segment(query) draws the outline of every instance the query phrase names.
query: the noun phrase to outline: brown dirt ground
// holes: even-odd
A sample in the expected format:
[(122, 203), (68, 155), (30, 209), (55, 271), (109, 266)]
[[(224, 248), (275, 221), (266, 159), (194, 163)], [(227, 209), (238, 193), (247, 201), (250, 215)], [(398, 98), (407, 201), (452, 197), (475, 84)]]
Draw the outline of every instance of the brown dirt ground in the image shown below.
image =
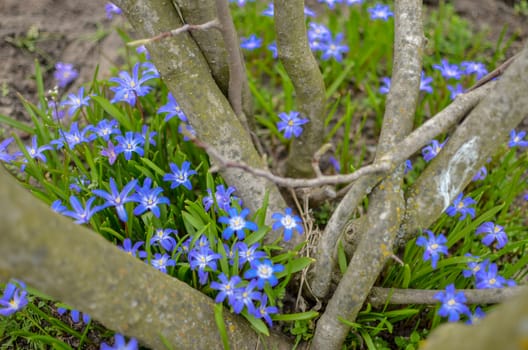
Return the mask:
[[(35, 100), (36, 86), (33, 78), (35, 58), (39, 61), (44, 71), (45, 89), (53, 88), (53, 76), (54, 64), (59, 61), (73, 63), (80, 72), (80, 76), (69, 89), (74, 92), (80, 84), (90, 80), (97, 64), (100, 68), (100, 76), (108, 75), (110, 67), (119, 61), (118, 51), (122, 46), (121, 40), (114, 31), (110, 30), (113, 22), (105, 18), (104, 0), (96, 0), (79, 2), (66, 0), (1, 0), (0, 6), (0, 63), (0, 114), (17, 117), (22, 120), (28, 120), (16, 95), (17, 91), (30, 100)], [(512, 8), (503, 2), (512, 0), (457, 0), (453, 2), (458, 13), (472, 22), (476, 31), (486, 31), (491, 40), (497, 40), (504, 25), (508, 26), (508, 36), (515, 35), (520, 39), (515, 41), (510, 50), (512, 54), (522, 47), (521, 39), (528, 36), (528, 18), (515, 14)], [(307, 0), (308, 5), (316, 9), (325, 6), (313, 0)], [(97, 31), (106, 31), (107, 35), (95, 41)], [(434, 3), (439, 0), (425, 0)]]

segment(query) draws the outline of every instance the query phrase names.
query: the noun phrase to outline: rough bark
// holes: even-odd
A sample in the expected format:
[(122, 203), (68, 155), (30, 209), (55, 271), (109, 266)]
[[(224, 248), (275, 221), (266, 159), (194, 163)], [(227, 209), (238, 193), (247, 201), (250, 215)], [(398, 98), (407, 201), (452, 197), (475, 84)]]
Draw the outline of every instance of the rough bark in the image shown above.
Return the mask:
[(283, 65), (295, 88), (297, 108), (303, 117), (307, 117), (311, 121), (303, 126), (303, 132), (300, 137), (293, 140), (286, 166), (286, 174), (291, 177), (303, 178), (314, 176), (311, 160), (322, 145), (324, 133), (325, 87), (318, 63), (313, 55), (308, 42), (304, 12), (304, 0), (274, 0), (274, 15), (278, 54)]
[[(199, 48), (186, 32), (180, 35), (153, 43), (148, 47), (152, 58), (164, 81), (186, 114), (198, 137), (229, 159), (244, 162), (255, 168), (265, 168), (266, 164), (254, 147), (250, 136), (242, 124), (236, 117), (228, 101), (219, 89), (211, 75), (208, 65)], [(115, 3), (120, 7), (140, 37), (151, 37), (182, 25), (181, 20), (172, 3), (162, 0), (120, 0)], [(268, 219), (272, 212), (281, 211), (286, 206), (275, 185), (238, 169), (224, 168), (220, 171), (226, 182), (237, 188), (237, 195), (243, 199), (245, 206), (254, 211), (262, 205), (265, 192), (269, 190), (269, 200)], [(272, 241), (278, 237), (275, 231), (266, 238)]]
[[(162, 342), (162, 337), (176, 349), (223, 349), (214, 316), (214, 302), (208, 297), (184, 283), (162, 273), (122, 251), (99, 235), (84, 227), (75, 224), (69, 219), (55, 213), (48, 207), (37, 200), (0, 167), (0, 277), (0, 282), (7, 282), (9, 278), (17, 278), (44, 293), (90, 315), (108, 328), (136, 338), (143, 344), (154, 349), (166, 349)], [(282, 336), (259, 337), (244, 319), (224, 310), (224, 317), (231, 347), (235, 349), (276, 348), (291, 349), (292, 345)]]
[(528, 105), (528, 48), (526, 45), (518, 58), (514, 61), (499, 80), (493, 92), (476, 106), (453, 134), (443, 149), (424, 171), (409, 192), (406, 218), (399, 238), (405, 243), (422, 229), (429, 227), (445, 210), (452, 202), (455, 197), (467, 186), (476, 171), (496, 150), (498, 145), (502, 144), (511, 130), (517, 126), (526, 116)]
[[(392, 252), (395, 237), (399, 229), (405, 205), (401, 188), (403, 170), (400, 166), (396, 171), (378, 185), (371, 196), (365, 225), (360, 229), (363, 233), (358, 248), (351, 260), (345, 273), (318, 323), (312, 344), (313, 349), (337, 349), (341, 348), (350, 327), (340, 321), (339, 317), (354, 322), (375, 281)], [(407, 135), (411, 131), (419, 92), (423, 38), (423, 30), (421, 9), (422, 5), (421, 0), (401, 0), (395, 2), (395, 47), (392, 84), (388, 97), (376, 158), (379, 159)]]
[[(228, 96), (229, 79), (230, 75), (225, 43), (219, 30), (210, 30), (208, 31), (191, 31), (190, 34), (200, 49), (206, 60), (210, 68), (215, 81), (225, 96)], [(184, 22), (188, 24), (198, 24), (205, 23), (212, 20), (217, 16), (215, 8), (215, 0), (203, 0), (199, 1), (193, 0), (173, 0), (180, 12)], [(254, 122), (252, 118), (253, 110), (252, 99), (246, 75), (244, 70), (241, 89), (242, 96), (242, 107), (250, 128), (254, 128)], [(242, 63), (242, 69), (244, 69), (243, 62)]]

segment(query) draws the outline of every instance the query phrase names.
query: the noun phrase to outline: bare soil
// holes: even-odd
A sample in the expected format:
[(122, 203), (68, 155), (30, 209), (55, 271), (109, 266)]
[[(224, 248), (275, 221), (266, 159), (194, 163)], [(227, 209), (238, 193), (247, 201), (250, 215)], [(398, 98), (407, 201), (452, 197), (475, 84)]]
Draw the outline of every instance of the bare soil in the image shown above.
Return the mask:
[[(99, 64), (100, 76), (108, 75), (110, 67), (118, 62), (118, 49), (122, 47), (121, 40), (114, 31), (110, 30), (113, 22), (106, 18), (103, 0), (80, 1), (58, 0), (1, 0), (0, 5), (2, 16), (0, 23), (0, 99), (0, 114), (17, 117), (22, 120), (28, 120), (16, 93), (20, 93), (31, 101), (35, 101), (36, 87), (34, 76), (34, 63), (36, 59), (43, 66), (45, 89), (51, 89), (55, 83), (52, 76), (55, 63), (61, 61), (74, 64), (80, 72), (80, 76), (69, 89), (76, 90), (79, 84), (89, 81)], [(511, 55), (522, 47), (522, 38), (526, 38), (528, 33), (527, 18), (517, 14), (504, 1), (514, 2), (510, 0), (457, 0), (452, 2), (459, 13), (473, 24), (475, 31), (486, 31), (491, 40), (497, 40), (503, 27), (507, 25), (507, 36), (513, 35), (518, 38), (511, 47)], [(306, 2), (316, 10), (324, 5), (312, 0)], [(438, 0), (425, 0), (430, 3), (437, 3)], [(123, 19), (113, 19), (121, 22)]]

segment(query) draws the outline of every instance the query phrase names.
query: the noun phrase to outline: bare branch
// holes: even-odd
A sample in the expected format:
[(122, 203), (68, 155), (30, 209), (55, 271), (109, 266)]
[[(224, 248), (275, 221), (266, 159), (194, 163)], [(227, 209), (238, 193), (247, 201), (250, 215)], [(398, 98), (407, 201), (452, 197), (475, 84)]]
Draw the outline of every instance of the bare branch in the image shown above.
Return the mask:
[[(377, 187), (371, 197), (362, 236), (358, 248), (350, 262), (344, 275), (337, 287), (317, 325), (312, 344), (313, 348), (335, 350), (341, 348), (350, 327), (339, 320), (340, 317), (354, 323), (360, 309), (388, 259), (393, 255), (392, 250), (394, 240), (399, 229), (403, 214), (404, 202), (401, 187), (403, 168), (399, 167)], [(400, 0), (395, 2), (395, 34), (393, 74), (391, 88), (388, 95), (379, 145), (377, 150), (376, 159), (380, 158), (392, 148), (412, 130), (414, 116), (419, 94), (420, 76), (422, 67), (421, 54), (423, 47), (422, 5), (420, 0)], [(350, 208), (350, 212), (356, 208)]]
[(303, 116), (309, 117), (310, 122), (304, 126), (304, 130), (301, 136), (293, 141), (287, 163), (286, 174), (291, 177), (311, 177), (313, 173), (310, 163), (313, 156), (323, 143), (323, 139), (325, 100), (325, 85), (318, 64), (313, 55), (308, 42), (304, 13), (304, 0), (274, 0), (274, 19), (278, 53), (280, 59), (295, 88), (297, 107)]
[[(373, 287), (368, 297), (367, 302), (371, 303), (373, 307), (381, 307), (386, 304), (437, 304), (440, 302), (433, 297), (442, 290), (428, 290), (406, 289), (387, 288)], [(501, 303), (524, 292), (528, 291), (528, 287), (525, 286), (521, 287), (514, 287), (487, 289), (461, 289), (456, 292), (463, 292), (467, 300), (467, 304), (494, 304)]]
[[(243, 112), (242, 105), (242, 87), (245, 74), (244, 68), (241, 57), (238, 38), (232, 19), (228, 2), (227, 0), (215, 0), (217, 15), (221, 25), (221, 31), (226, 47), (229, 69), (229, 83), (228, 94), (230, 103), (234, 111), (238, 118), (245, 121), (246, 119)], [(249, 126), (245, 125), (247, 126), (249, 132)]]
[(193, 30), (205, 30), (213, 28), (220, 29), (220, 22), (216, 19), (202, 24), (195, 25), (191, 24), (185, 24), (180, 27), (167, 32), (163, 32), (150, 38), (140, 39), (128, 42), (126, 46), (131, 46), (133, 47), (152, 43), (159, 40), (170, 37), (174, 36)]
[(391, 168), (389, 163), (372, 164), (359, 169), (353, 173), (344, 175), (321, 175), (320, 177), (309, 179), (302, 179), (283, 177), (276, 175), (267, 170), (253, 167), (241, 161), (231, 161), (218, 152), (215, 148), (193, 136), (188, 133), (188, 136), (197, 146), (202, 148), (212, 157), (216, 160), (216, 166), (210, 170), (215, 171), (225, 168), (237, 168), (256, 176), (264, 178), (280, 186), (291, 188), (306, 187), (315, 187), (332, 184), (340, 184), (355, 181), (366, 175), (385, 173)]

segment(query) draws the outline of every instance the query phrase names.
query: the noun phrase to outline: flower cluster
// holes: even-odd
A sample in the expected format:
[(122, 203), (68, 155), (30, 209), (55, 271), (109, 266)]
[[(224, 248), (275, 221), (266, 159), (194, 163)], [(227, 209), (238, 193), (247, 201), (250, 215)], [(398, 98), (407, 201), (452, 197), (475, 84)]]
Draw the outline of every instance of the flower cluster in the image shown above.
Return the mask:
[(5, 316), (9, 316), (24, 308), (28, 302), (26, 288), (25, 283), (18, 281), (15, 283), (8, 283), (5, 288), (2, 296), (0, 299), (0, 315)]

